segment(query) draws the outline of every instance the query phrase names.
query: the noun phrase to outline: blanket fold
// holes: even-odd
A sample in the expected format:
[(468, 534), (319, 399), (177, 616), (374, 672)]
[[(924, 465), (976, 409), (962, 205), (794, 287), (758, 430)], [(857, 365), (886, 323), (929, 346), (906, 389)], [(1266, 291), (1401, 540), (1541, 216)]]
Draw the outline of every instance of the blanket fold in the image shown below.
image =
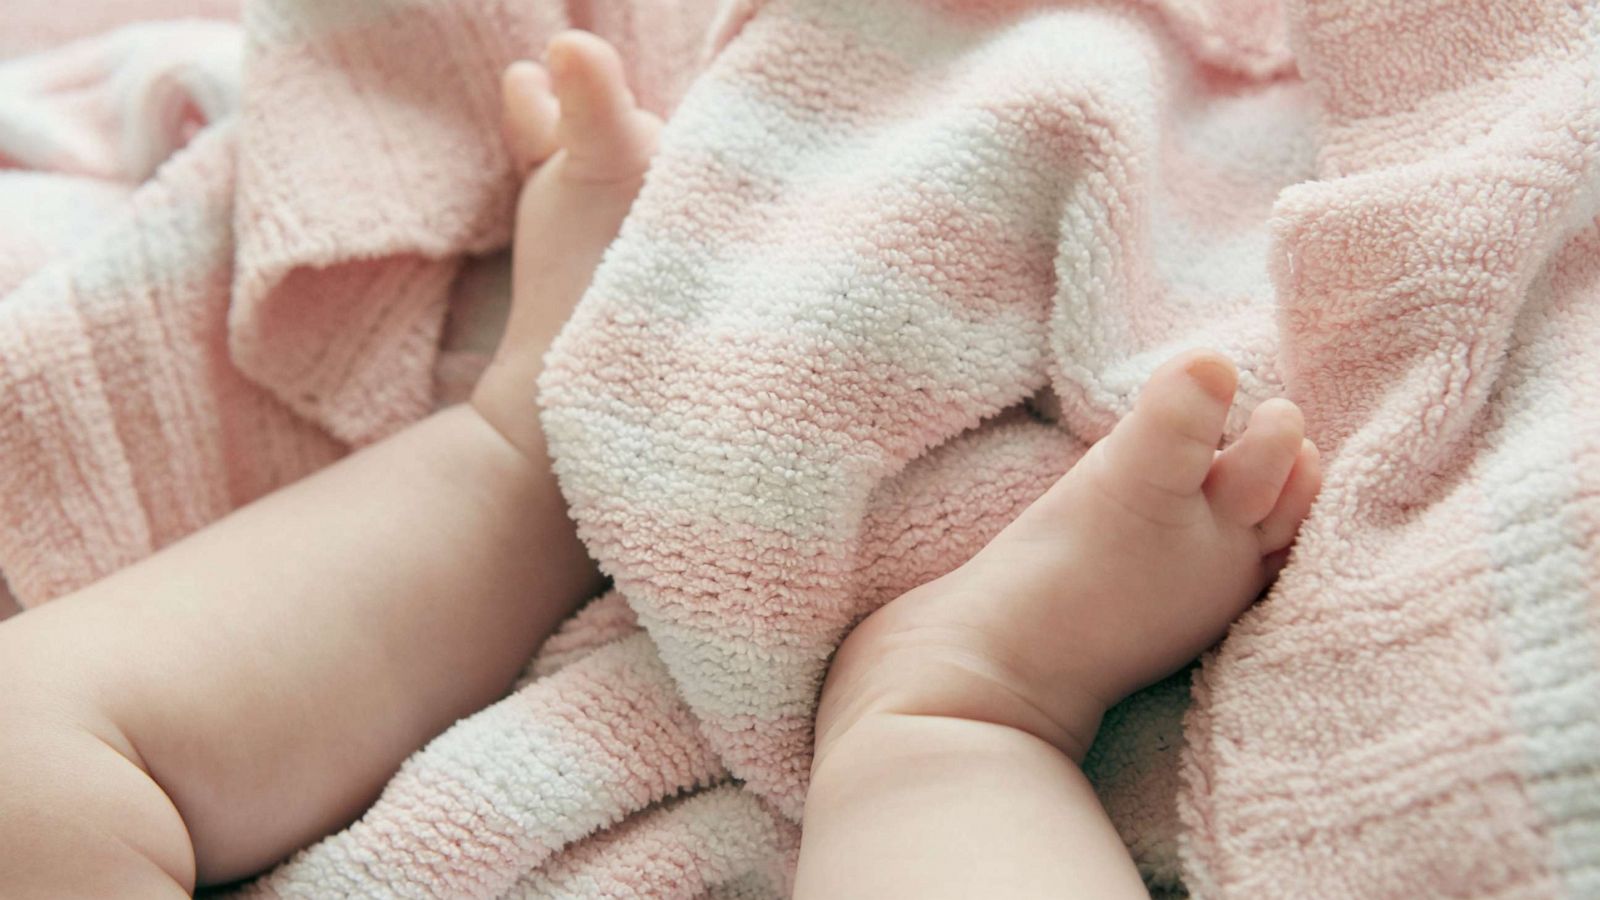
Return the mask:
[[(1285, 190), (1275, 209), (1273, 265), (1287, 379), (1321, 446), (1332, 451), (1320, 508), (1301, 532), (1294, 565), (1268, 603), (1248, 612), (1197, 682), (1183, 808), (1190, 885), (1208, 894), (1252, 895), (1291, 875), (1344, 893), (1588, 896), (1600, 888), (1600, 761), (1593, 752), (1600, 698), (1592, 464), (1600, 439), (1588, 394), (1597, 378), (1594, 242), (1600, 234), (1600, 17), (1593, 6), (1487, 6), (1432, 19), (1416, 51), (1397, 40), (1358, 57), (1345, 51), (1347, 28), (1310, 3), (1302, 13), (1306, 68), (1321, 77), (1329, 106), (1322, 180)], [(1394, 12), (1371, 27), (1420, 34), (1420, 22)], [(1249, 740), (1264, 729), (1284, 744)]]
[[(1550, 315), (1591, 336), (1593, 324), (1538, 303), (1545, 280), (1562, 283), (1575, 310), (1594, 287), (1563, 248), (1596, 230), (1596, 8), (1592, 5), (1291, 4), (1287, 18), (1305, 80), (1242, 63), (1223, 76), (1214, 58), (1183, 53), (1196, 20), (1128, 5), (767, 2), (679, 110), (646, 191), (545, 376), (546, 422), (581, 533), (630, 600), (732, 773), (797, 818), (809, 759), (811, 707), (830, 651), (854, 620), (900, 589), (885, 558), (865, 553), (877, 502), (912, 503), (883, 485), (936, 445), (956, 455), (1003, 426), (986, 420), (1049, 381), (1061, 401), (1063, 429), (1085, 442), (1105, 434), (1154, 365), (1185, 345), (1212, 344), (1243, 368), (1240, 420), (1260, 399), (1285, 393), (1299, 401), (1328, 457), (1328, 486), (1280, 583), (1201, 670), (1178, 798), (1185, 883), (1202, 895), (1256, 896), (1296, 883), (1342, 897), (1491, 892), (1582, 895), (1591, 887), (1598, 823), (1593, 803), (1600, 763), (1585, 747), (1597, 668), (1591, 496), (1583, 486), (1595, 423), (1559, 415), (1508, 431), (1499, 420), (1593, 377), (1593, 361), (1549, 344)], [(920, 529), (923, 579), (955, 565), (1015, 506), (968, 494), (949, 522)], [(1567, 479), (1540, 481), (1539, 500), (1512, 501), (1497, 469), (1526, 467), (1528, 438), (1558, 450)], [(1514, 557), (1540, 578), (1507, 597), (1505, 568)], [(1001, 480), (1004, 464), (974, 454), (962, 470)], [(1521, 392), (1500, 382), (1507, 364), (1533, 367)], [(1523, 531), (1537, 507), (1570, 524)], [(1034, 494), (1071, 459), (1038, 463)], [(961, 476), (945, 471), (927, 494), (958, 493)], [(1536, 678), (1534, 658), (1561, 662), (1561, 678)], [(1420, 710), (1416, 700), (1448, 683), (1450, 697)]]

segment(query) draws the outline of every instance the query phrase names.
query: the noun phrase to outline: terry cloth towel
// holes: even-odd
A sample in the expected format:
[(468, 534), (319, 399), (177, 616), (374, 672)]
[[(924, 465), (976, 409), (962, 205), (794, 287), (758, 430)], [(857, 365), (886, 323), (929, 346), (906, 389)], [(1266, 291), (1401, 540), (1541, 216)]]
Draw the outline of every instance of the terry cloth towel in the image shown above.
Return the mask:
[[(1327, 461), (1326, 485), (1282, 579), (1199, 670), (1183, 731), (1103, 734), (1100, 759), (1131, 768), (1180, 763), (1181, 878), (1197, 896), (1600, 896), (1600, 420), (1600, 4), (1532, 2), (1077, 3), (769, 0), (693, 90), (671, 123), (648, 187), (556, 350), (543, 384), (548, 432), (581, 534), (636, 611), (712, 747), (746, 786), (792, 819), (802, 810), (815, 696), (830, 653), (851, 623), (886, 599), (959, 563), (1114, 424), (1154, 365), (1185, 346), (1214, 345), (1241, 363), (1244, 413), (1270, 395), (1297, 400)], [(1060, 422), (1044, 424), (1007, 412), (1047, 385), (1060, 398)], [(1171, 884), (1170, 856), (1140, 854), (1152, 882)], [(1120, 818), (1129, 843), (1150, 842), (1147, 820)]]
[[(646, 103), (668, 111), (711, 48), (723, 48), (674, 112), (644, 193), (555, 352), (543, 388), (559, 471), (584, 537), (618, 585), (551, 639), (519, 689), (415, 754), (364, 818), (242, 889), (253, 896), (777, 896), (793, 863), (815, 693), (829, 653), (852, 621), (905, 588), (957, 565), (1110, 428), (1152, 366), (1184, 345), (1216, 345), (1242, 364), (1244, 409), (1283, 393), (1300, 402), (1328, 462), (1327, 484), (1280, 583), (1193, 675), (1166, 681), (1113, 711), (1087, 766), (1151, 885), (1211, 896), (1554, 896), (1600, 894), (1600, 429), (1590, 400), (1600, 381), (1600, 10), (1595, 2), (1159, 0), (1144, 3), (779, 0), (723, 4), (423, 2), (392, 6), (263, 0), (245, 7), (243, 110), (214, 118), (193, 88), (168, 121), (199, 134), (148, 180), (88, 182), (68, 161), (0, 174), (0, 196), (36, 196), (40, 216), (5, 215), (0, 346), (0, 567), (24, 607), (73, 589), (426, 412), (449, 285), (460, 257), (503, 244), (511, 191), (494, 124), (497, 70), (564, 23), (584, 24), (622, 44)], [(125, 107), (93, 79), (26, 83), (70, 133), (115, 137)], [(1018, 408), (1048, 386), (1060, 401), (1052, 422)], [(0, 155), (20, 161), (17, 133), (0, 126)], [(5, 66), (53, 65), (83, 44)], [(131, 51), (90, 45), (117, 72)]]

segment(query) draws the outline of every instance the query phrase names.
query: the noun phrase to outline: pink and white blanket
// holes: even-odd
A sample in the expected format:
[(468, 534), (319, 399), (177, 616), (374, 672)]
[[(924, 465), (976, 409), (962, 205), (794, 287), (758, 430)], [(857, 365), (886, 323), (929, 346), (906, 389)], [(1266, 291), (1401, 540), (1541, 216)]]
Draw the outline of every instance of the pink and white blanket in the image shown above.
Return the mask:
[(1183, 346), (1215, 345), (1241, 363), (1243, 410), (1278, 394), (1300, 402), (1327, 463), (1327, 484), (1280, 582), (1197, 669), (1132, 698), (1111, 715), (1087, 766), (1151, 886), (1211, 897), (1593, 896), (1600, 893), (1600, 216), (1600, 2), (1589, 0), (1166, 0), (1045, 3), (1026, 0), (412, 0), (402, 3), (250, 0), (239, 23), (226, 2), (142, 0), (139, 18), (203, 15), (59, 42), (120, 24), (112, 14), (75, 20), (59, 1), (0, 12), (0, 330), (0, 570), (24, 608), (78, 587), (426, 413), (466, 362), (438, 349), (461, 261), (505, 244), (512, 187), (496, 133), (497, 72), (564, 25), (589, 27), (622, 45), (645, 104), (672, 115), (646, 189), (558, 347), (542, 387), (558, 469), (584, 538), (617, 585), (550, 640), (519, 689), (417, 752), (364, 817), (241, 890), (259, 896), (769, 896), (783, 893), (797, 842), (815, 694), (830, 652), (852, 622), (900, 591), (957, 565), (1109, 429), (1153, 365)]

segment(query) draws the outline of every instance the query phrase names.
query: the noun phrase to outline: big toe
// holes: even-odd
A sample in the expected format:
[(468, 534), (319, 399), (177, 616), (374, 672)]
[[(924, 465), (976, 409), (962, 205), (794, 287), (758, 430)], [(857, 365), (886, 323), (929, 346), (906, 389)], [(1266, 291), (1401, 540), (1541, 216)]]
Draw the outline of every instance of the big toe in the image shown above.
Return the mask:
[(1130, 504), (1153, 510), (1166, 503), (1198, 493), (1214, 461), (1237, 384), (1237, 371), (1227, 358), (1213, 351), (1199, 350), (1180, 355), (1157, 369), (1140, 393), (1133, 409), (1103, 442), (1100, 454), (1109, 470), (1107, 474), (1114, 489), (1124, 493)]
[(627, 83), (622, 62), (614, 47), (599, 37), (582, 31), (566, 31), (552, 39), (545, 55), (561, 110), (559, 138), (569, 157), (569, 172), (577, 177), (601, 181), (628, 179), (643, 174), (655, 147), (660, 122), (656, 117), (638, 108)]

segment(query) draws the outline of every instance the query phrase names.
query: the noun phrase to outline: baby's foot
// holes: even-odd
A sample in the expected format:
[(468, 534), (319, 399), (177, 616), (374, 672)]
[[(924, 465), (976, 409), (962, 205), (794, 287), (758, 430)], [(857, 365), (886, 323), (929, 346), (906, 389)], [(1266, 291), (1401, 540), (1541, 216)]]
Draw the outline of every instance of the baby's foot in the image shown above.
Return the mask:
[(1321, 483), (1317, 449), (1304, 437), (1301, 411), (1288, 400), (1270, 400), (1256, 408), (1245, 433), (1224, 451), (1216, 452), (1238, 379), (1231, 363), (1213, 352), (1180, 355), (1153, 374), (1130, 414), (1047, 492), (966, 565), (876, 611), (850, 636), (834, 662), (819, 717), (819, 756), (832, 732), (872, 711), (948, 716), (1005, 724), (1036, 734), (1081, 760), (1108, 705), (1181, 667), (1215, 642), (1274, 577)]
[(525, 61), (510, 65), (503, 78), (504, 128), (508, 150), (524, 180), (515, 223), (511, 314), (498, 351), (473, 393), (472, 403), (496, 429), (531, 456), (544, 455), (533, 395), (545, 352), (587, 287), (606, 247), (612, 242), (640, 188), (656, 144), (661, 122), (636, 106), (615, 48), (593, 34), (568, 30), (550, 41), (543, 65)]

